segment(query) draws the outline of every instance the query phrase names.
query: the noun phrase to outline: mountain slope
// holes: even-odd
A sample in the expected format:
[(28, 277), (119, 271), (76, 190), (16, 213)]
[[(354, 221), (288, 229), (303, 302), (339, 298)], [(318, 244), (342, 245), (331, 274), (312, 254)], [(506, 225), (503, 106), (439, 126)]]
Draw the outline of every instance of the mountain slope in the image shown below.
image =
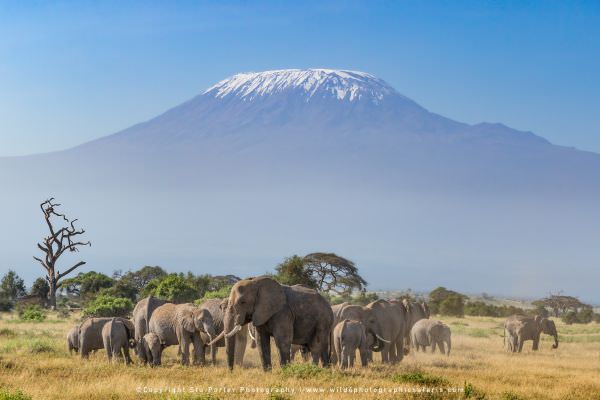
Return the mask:
[(39, 225), (38, 202), (53, 194), (84, 222), (95, 246), (87, 252), (91, 268), (107, 270), (146, 263), (211, 272), (213, 267), (240, 275), (262, 273), (290, 254), (321, 250), (337, 251), (356, 261), (376, 289), (421, 288), (444, 285), (472, 292), (481, 287), (482, 291), (531, 296), (569, 287), (593, 297), (593, 285), (568, 281), (565, 266), (589, 283), (600, 276), (590, 268), (600, 257), (596, 249), (600, 231), (596, 223), (600, 211), (594, 200), (600, 193), (600, 156), (554, 145), (530, 132), (521, 132), (499, 124), (464, 124), (430, 112), (373, 75), (362, 72), (314, 69), (239, 74), (217, 83), (198, 96), (146, 122), (65, 151), (35, 156), (0, 159), (0, 186), (10, 189), (4, 205), (10, 211), (5, 223), (18, 228), (0, 233), (0, 242), (7, 244), (4, 258), (13, 265), (27, 265), (43, 226)]

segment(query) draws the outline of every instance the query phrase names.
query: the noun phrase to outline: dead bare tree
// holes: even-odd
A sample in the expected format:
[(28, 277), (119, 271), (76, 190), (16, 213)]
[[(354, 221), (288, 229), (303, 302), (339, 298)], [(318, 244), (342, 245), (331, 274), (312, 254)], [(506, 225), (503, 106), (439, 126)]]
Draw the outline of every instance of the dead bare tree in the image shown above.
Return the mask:
[(61, 205), (56, 203), (54, 198), (50, 198), (39, 205), (44, 215), (44, 218), (49, 230), (49, 235), (43, 239), (42, 243), (38, 243), (37, 246), (44, 254), (44, 258), (32, 257), (36, 260), (43, 266), (46, 271), (46, 279), (49, 285), (48, 298), (48, 304), (52, 309), (56, 309), (56, 292), (61, 279), (79, 267), (85, 264), (85, 261), (80, 261), (63, 272), (56, 270), (58, 260), (66, 251), (73, 252), (79, 252), (78, 247), (85, 246), (92, 246), (89, 241), (85, 242), (78, 239), (78, 236), (85, 234), (85, 230), (75, 228), (76, 219), (71, 220), (56, 210)]

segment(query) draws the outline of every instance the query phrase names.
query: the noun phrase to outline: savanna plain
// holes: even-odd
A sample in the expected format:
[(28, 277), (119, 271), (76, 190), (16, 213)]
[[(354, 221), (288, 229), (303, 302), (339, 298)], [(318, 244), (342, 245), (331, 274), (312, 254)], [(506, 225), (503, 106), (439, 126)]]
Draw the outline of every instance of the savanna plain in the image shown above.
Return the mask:
[(302, 362), (299, 357), (289, 367), (279, 368), (276, 361), (277, 351), (273, 351), (274, 367), (271, 373), (262, 372), (257, 351), (248, 347), (244, 368), (237, 368), (230, 372), (225, 365), (223, 348), (218, 351), (218, 365), (184, 367), (178, 364), (175, 345), (165, 350), (161, 367), (152, 368), (141, 365), (133, 354), (134, 365), (108, 364), (104, 350), (100, 350), (87, 361), (81, 360), (78, 355), (70, 355), (66, 346), (65, 333), (79, 320), (77, 314), (64, 319), (52, 314), (44, 322), (23, 322), (11, 313), (0, 314), (0, 399), (221, 399), (242, 397), (264, 399), (374, 399), (397, 398), (424, 399), (600, 399), (600, 324), (566, 325), (556, 320), (560, 341), (558, 349), (551, 349), (551, 338), (543, 335), (539, 351), (533, 352), (527, 341), (522, 354), (507, 353), (503, 347), (503, 319), (484, 317), (444, 318), (453, 331), (453, 343), (451, 356), (411, 351), (400, 364), (391, 366), (381, 364), (377, 353), (368, 368), (358, 368), (342, 371), (337, 367), (326, 369)]

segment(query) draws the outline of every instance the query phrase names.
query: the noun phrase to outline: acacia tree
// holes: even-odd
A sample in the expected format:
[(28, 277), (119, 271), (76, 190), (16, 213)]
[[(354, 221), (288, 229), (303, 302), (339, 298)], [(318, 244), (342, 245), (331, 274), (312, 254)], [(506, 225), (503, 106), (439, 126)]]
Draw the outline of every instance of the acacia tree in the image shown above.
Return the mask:
[(53, 197), (39, 204), (44, 215), (44, 219), (49, 229), (49, 235), (44, 238), (42, 242), (36, 245), (44, 254), (43, 258), (32, 257), (43, 266), (46, 271), (46, 280), (49, 286), (48, 295), (48, 304), (52, 309), (56, 308), (56, 292), (61, 279), (79, 267), (85, 264), (85, 261), (80, 261), (75, 264), (63, 272), (57, 270), (57, 263), (62, 255), (67, 251), (72, 252), (78, 252), (80, 246), (89, 246), (92, 244), (88, 241), (81, 241), (78, 237), (86, 232), (84, 229), (77, 229), (75, 226), (76, 219), (71, 220), (63, 214), (57, 212), (57, 208), (61, 205), (54, 201)]
[(358, 273), (358, 269), (353, 262), (333, 253), (325, 253), (320, 252), (309, 254), (303, 257), (302, 262), (306, 273), (312, 277), (312, 281), (315, 283), (318, 290), (324, 292), (332, 292), (341, 295), (345, 295), (349, 294), (354, 290), (358, 290), (363, 291), (367, 283)]

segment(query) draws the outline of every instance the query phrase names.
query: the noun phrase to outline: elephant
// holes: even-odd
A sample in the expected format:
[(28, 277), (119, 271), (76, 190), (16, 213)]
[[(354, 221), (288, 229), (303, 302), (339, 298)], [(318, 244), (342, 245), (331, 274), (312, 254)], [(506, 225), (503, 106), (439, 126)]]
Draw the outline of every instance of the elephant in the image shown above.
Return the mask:
[(335, 326), (333, 332), (333, 342), (336, 355), (341, 369), (353, 368), (355, 359), (356, 351), (358, 348), (363, 368), (368, 366), (368, 350), (367, 335), (365, 326), (359, 321), (355, 320), (344, 319)]
[[(366, 330), (368, 347), (370, 351), (378, 352), (381, 351), (385, 342), (391, 343), (389, 340), (384, 338), (382, 329), (374, 311), (370, 308), (365, 307), (344, 302), (331, 307), (334, 314), (334, 326), (345, 319), (357, 320), (362, 323)], [(336, 362), (335, 358), (338, 356), (332, 351), (332, 362)]]
[[(164, 304), (171, 303), (171, 302), (153, 297), (152, 295), (139, 301), (134, 308), (132, 315), (132, 319), (135, 327), (136, 352), (140, 358), (141, 358), (144, 353), (141, 340), (145, 334), (149, 333), (149, 322), (152, 314), (156, 308)], [(141, 359), (144, 363), (147, 361)]]
[(144, 360), (144, 363), (148, 363), (151, 366), (156, 366), (161, 365), (161, 358), (163, 349), (166, 347), (164, 343), (161, 342), (159, 336), (152, 332), (149, 332), (142, 337), (141, 341), (143, 349), (143, 353), (139, 356)]
[(320, 361), (325, 368), (329, 366), (330, 337), (333, 321), (333, 313), (326, 299), (315, 290), (299, 285), (289, 286), (281, 284), (268, 276), (238, 280), (231, 289), (224, 321), (224, 330), (218, 338), (225, 337), (228, 368), (233, 369), (235, 349), (235, 336), (245, 324), (252, 322), (255, 327), (257, 345), (261, 358), (262, 367), (266, 371), (271, 370), (271, 338), (272, 336), (279, 351), (280, 363), (283, 367), (290, 362), (292, 344), (306, 346), (311, 353), (315, 365)]
[(520, 315), (514, 315), (507, 318), (504, 325), (505, 331), (505, 344), (507, 344), (508, 350), (514, 352), (521, 352), (523, 347), (524, 341), (529, 340), (533, 340), (533, 345), (532, 350), (537, 351), (539, 347), (540, 336), (542, 332), (555, 338), (551, 349), (556, 349), (559, 344), (557, 331), (554, 322), (548, 318), (544, 318), (538, 315), (531, 317)]
[[(290, 361), (293, 361), (298, 353), (300, 353), (301, 357), (304, 362), (308, 362), (311, 358), (311, 354), (307, 347), (308, 346), (292, 344), (291, 348)], [(257, 348), (256, 339), (256, 330), (251, 322), (247, 324), (248, 329), (247, 330), (249, 335), (251, 339), (251, 348)], [(245, 330), (242, 330), (238, 333), (240, 334)], [(237, 343), (236, 345), (236, 352), (237, 350)]]
[[(228, 299), (210, 299), (203, 302), (200, 306), (201, 309), (206, 309), (211, 315), (213, 319), (214, 328), (217, 335), (221, 333), (224, 327), (223, 322)], [(246, 329), (243, 329), (235, 336), (236, 342), (235, 365), (242, 366), (247, 345), (247, 341), (248, 333)], [(212, 345), (206, 348), (210, 349), (212, 364), (216, 366), (216, 357), (218, 347), (225, 347), (225, 339), (221, 339)], [(204, 343), (208, 343), (211, 341), (206, 333), (202, 332), (200, 334)]]
[(79, 327), (80, 326), (76, 325), (67, 333), (67, 345), (70, 355), (74, 350), (75, 354), (79, 352)]
[(134, 326), (132, 322), (128, 320), (124, 320), (120, 318), (113, 318), (103, 325), (102, 332), (102, 338), (104, 347), (106, 351), (109, 362), (117, 359), (123, 356), (127, 365), (132, 363), (129, 353), (129, 348), (134, 348), (136, 344), (135, 341)]
[[(87, 359), (89, 357), (89, 353), (96, 350), (105, 349), (102, 335), (102, 331), (105, 324), (113, 320), (113, 317), (105, 317), (99, 318), (93, 317), (85, 320), (79, 327), (78, 333), (79, 339), (79, 349), (81, 358)], [(125, 318), (117, 317), (114, 320), (121, 321), (129, 327), (133, 333), (134, 330), (134, 326), (133, 322)]]
[[(442, 354), (450, 355), (451, 347), (451, 332), (449, 327), (442, 322), (428, 319), (421, 319), (415, 323), (411, 330), (410, 336), (412, 346), (418, 351), (420, 346), (424, 352), (427, 346), (432, 346), (432, 353), (435, 352), (436, 346), (437, 346)], [(448, 349), (446, 354), (444, 343), (446, 344)]]
[(406, 330), (408, 325), (408, 313), (403, 304), (397, 302), (393, 303), (380, 299), (368, 304), (366, 308), (372, 310), (382, 330), (383, 346), (381, 352), (381, 358), (383, 363), (395, 363), (401, 361), (406, 353), (405, 343), (404, 339)]
[(411, 301), (405, 298), (401, 301), (408, 313), (407, 324), (405, 334), (405, 343), (407, 347), (410, 346), (411, 341), (410, 334), (412, 328), (416, 322), (422, 319), (430, 319), (430, 311), (428, 306), (426, 302), (417, 302)]
[(205, 356), (204, 351), (205, 343), (203, 343), (200, 334), (202, 332), (206, 333), (210, 339), (215, 336), (215, 330), (211, 314), (206, 310), (198, 307), (190, 303), (182, 304), (165, 303), (155, 309), (152, 313), (149, 323), (149, 332), (153, 332), (159, 337), (161, 342), (166, 346), (175, 345), (179, 345), (179, 353), (181, 356), (181, 363), (184, 365), (189, 365), (189, 348), (192, 343), (194, 347), (193, 360), (193, 364), (205, 364)]

